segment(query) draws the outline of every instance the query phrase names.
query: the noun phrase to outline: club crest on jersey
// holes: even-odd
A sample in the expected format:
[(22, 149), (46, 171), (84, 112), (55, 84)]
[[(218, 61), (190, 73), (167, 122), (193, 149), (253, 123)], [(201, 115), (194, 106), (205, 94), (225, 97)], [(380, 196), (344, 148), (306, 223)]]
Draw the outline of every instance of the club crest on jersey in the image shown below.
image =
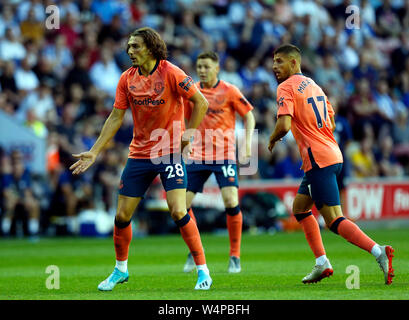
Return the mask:
[(154, 90), (157, 95), (161, 94), (164, 90), (164, 86), (163, 82), (159, 81), (154, 83)]
[(225, 96), (223, 95), (216, 95), (215, 98), (215, 102), (220, 105), (224, 103), (225, 101)]

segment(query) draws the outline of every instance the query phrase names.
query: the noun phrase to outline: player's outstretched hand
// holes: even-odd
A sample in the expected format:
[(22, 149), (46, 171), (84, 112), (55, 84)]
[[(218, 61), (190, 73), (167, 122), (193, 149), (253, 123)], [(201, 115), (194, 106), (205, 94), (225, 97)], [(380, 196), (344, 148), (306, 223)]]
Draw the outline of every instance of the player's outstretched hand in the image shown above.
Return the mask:
[(271, 153), (275, 145), (276, 141), (272, 141), (270, 137), (269, 144), (268, 148)]
[[(272, 139), (273, 135), (271, 136), (270, 136), (268, 149), (269, 149), (270, 152), (272, 152), (273, 148), (274, 148), (277, 141), (272, 141)], [(281, 141), (284, 139), (280, 138), (279, 141)]]
[(80, 174), (84, 172), (95, 162), (96, 156), (93, 152), (87, 151), (88, 152), (83, 152), (79, 154), (72, 154), (73, 158), (78, 158), (79, 160), (74, 163), (69, 169), (73, 171), (71, 172), (76, 175), (76, 174)]

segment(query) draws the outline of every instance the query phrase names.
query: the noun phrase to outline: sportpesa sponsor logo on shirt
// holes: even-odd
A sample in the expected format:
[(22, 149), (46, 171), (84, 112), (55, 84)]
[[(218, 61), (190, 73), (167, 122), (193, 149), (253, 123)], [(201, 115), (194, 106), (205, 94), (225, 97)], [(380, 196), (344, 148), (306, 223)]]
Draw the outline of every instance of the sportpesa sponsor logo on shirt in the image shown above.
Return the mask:
[(220, 108), (217, 109), (209, 107), (210, 108), (208, 108), (206, 113), (209, 114), (209, 113), (216, 114), (224, 113), (224, 110)]
[(134, 99), (133, 102), (135, 106), (149, 106), (147, 105), (157, 106), (165, 103), (165, 100), (163, 99), (157, 99), (157, 100), (150, 98), (146, 98), (144, 99)]

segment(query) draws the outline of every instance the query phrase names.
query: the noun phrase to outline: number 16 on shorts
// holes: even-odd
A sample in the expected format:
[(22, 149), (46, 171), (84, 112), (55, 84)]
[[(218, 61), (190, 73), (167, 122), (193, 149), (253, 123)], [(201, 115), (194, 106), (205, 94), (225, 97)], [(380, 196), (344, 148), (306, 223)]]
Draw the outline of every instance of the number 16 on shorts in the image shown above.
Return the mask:
[(227, 165), (223, 165), (221, 168), (223, 172), (224, 176), (224, 177), (228, 178), (226, 177), (234, 177), (235, 175), (235, 170), (231, 164)]

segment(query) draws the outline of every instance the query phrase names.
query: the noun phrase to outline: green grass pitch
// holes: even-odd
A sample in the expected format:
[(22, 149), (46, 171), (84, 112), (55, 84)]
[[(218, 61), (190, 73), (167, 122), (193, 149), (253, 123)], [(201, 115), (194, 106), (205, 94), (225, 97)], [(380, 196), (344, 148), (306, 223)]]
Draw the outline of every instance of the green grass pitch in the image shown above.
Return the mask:
[[(227, 235), (202, 234), (207, 260), (213, 280), (213, 285), (210, 291), (195, 291), (196, 272), (186, 274), (182, 271), (187, 252), (185, 244), (179, 235), (155, 236), (132, 240), (128, 265), (130, 276), (128, 283), (119, 285), (111, 292), (98, 292), (97, 285), (109, 275), (113, 269), (115, 259), (112, 239), (62, 238), (45, 238), (34, 244), (24, 239), (0, 240), (0, 300), (44, 300), (104, 300), (128, 299), (145, 300), (255, 300), (293, 299), (370, 300), (409, 299), (409, 230), (403, 228), (397, 230), (368, 230), (367, 234), (380, 244), (390, 244), (396, 249), (394, 261), (395, 277), (392, 286), (386, 286), (383, 282), (383, 276), (374, 258), (367, 253), (326, 230), (322, 231), (323, 238), (326, 250), (334, 269), (334, 275), (316, 284), (305, 285), (300, 281), (312, 268), (315, 261), (302, 232), (255, 235), (244, 234), (242, 241), (242, 274), (227, 274), (229, 244)], [(355, 265), (360, 269), (360, 289), (347, 289), (346, 281), (350, 274), (345, 273), (348, 265)], [(46, 289), (46, 279), (54, 274), (46, 274), (46, 268), (50, 265), (58, 266), (60, 274), (60, 289)]]

